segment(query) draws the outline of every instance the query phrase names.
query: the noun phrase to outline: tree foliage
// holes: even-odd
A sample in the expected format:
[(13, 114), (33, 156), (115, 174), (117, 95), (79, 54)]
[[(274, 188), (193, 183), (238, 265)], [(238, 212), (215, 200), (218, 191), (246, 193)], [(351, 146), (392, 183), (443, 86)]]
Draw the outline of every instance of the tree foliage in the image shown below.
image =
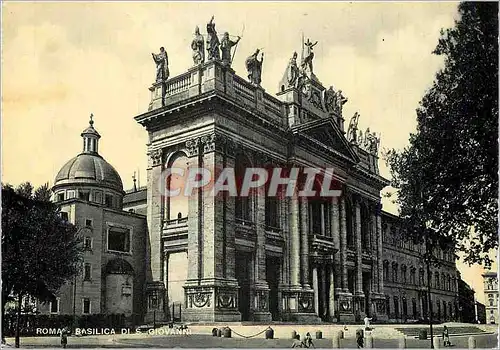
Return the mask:
[(498, 207), (497, 203), (498, 193), (498, 36), (498, 2), (465, 2), (458, 5), (459, 17), (452, 29), (442, 30), (438, 44), (433, 53), (444, 57), (444, 68), (437, 73), (433, 85), (423, 97), (417, 110), (417, 131), (410, 135), (409, 146), (401, 150), (390, 150), (384, 155), (390, 168), (402, 219), (410, 232), (417, 238), (430, 237), (434, 243), (445, 240), (452, 241), (458, 250), (465, 252), (465, 261), (469, 263), (489, 263), (488, 252), (498, 246), (497, 223)]
[(78, 272), (81, 264), (82, 249), (76, 226), (61, 219), (58, 207), (49, 201), (50, 191), (47, 184), (33, 191), (33, 187), (27, 182), (14, 189), (8, 185), (2, 187), (2, 307), (11, 295), (31, 295), (43, 301), (48, 301), (54, 298), (54, 294), (64, 283)]

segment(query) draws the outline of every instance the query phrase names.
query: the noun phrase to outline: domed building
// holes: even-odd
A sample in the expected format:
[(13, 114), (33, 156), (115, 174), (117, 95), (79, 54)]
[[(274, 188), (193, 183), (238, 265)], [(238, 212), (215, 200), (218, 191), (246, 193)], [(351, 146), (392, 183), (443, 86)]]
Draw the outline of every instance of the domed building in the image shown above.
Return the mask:
[(62, 217), (79, 227), (85, 249), (83, 260), (82, 273), (60, 290), (57, 300), (45, 305), (39, 305), (39, 309), (42, 313), (83, 315), (88, 314), (122, 314), (139, 319), (143, 317), (143, 292), (145, 280), (145, 264), (146, 216), (122, 209), (125, 193), (121, 178), (116, 169), (99, 154), (99, 140), (101, 136), (94, 127), (92, 115), (88, 126), (81, 134), (83, 141), (83, 151), (65, 163), (56, 175), (53, 188), (53, 200), (60, 206)]
[(93, 120), (91, 119), (87, 128), (83, 131), (81, 135), (83, 139), (83, 152), (71, 159), (61, 168), (56, 177), (53, 189), (55, 201), (62, 201), (67, 199), (76, 198), (98, 204), (103, 204), (109, 208), (121, 209), (124, 194), (122, 181), (118, 173), (98, 152), (98, 144), (100, 136), (93, 126)]

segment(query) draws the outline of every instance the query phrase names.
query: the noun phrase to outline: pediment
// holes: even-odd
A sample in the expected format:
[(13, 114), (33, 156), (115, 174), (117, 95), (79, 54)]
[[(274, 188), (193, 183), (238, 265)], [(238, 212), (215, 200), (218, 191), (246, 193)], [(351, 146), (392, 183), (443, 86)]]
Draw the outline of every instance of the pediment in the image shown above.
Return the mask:
[(353, 163), (359, 163), (359, 158), (343, 134), (331, 119), (327, 118), (308, 122), (297, 126), (292, 129), (292, 132), (308, 144), (312, 146), (315, 145), (326, 152), (330, 152)]

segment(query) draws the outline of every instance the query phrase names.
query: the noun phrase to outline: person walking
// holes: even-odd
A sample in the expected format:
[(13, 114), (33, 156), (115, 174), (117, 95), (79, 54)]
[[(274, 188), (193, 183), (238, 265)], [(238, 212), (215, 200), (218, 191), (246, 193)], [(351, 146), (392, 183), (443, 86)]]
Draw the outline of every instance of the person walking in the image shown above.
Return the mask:
[(363, 348), (364, 346), (364, 333), (363, 329), (358, 329), (356, 332), (356, 338), (357, 348)]
[(306, 348), (311, 348), (309, 347), (315, 348), (314, 344), (313, 343), (312, 338), (309, 332), (308, 331), (304, 340), (304, 343)]
[(66, 348), (67, 344), (67, 339), (69, 331), (66, 326), (61, 331), (60, 338), (61, 346), (62, 348)]
[(294, 348), (301, 348), (306, 347), (303, 341), (300, 340), (300, 335), (298, 334), (296, 335), (291, 347)]
[(446, 346), (451, 346), (451, 343), (449, 337), (449, 331), (446, 325), (445, 325), (443, 329), (443, 335), (442, 333), (443, 339), (443, 344), (446, 348)]

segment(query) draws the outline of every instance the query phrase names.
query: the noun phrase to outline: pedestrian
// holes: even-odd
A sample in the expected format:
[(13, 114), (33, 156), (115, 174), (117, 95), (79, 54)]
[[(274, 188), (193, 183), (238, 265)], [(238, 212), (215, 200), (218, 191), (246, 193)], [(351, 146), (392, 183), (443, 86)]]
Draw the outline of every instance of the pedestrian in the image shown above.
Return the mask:
[(364, 333), (363, 329), (358, 329), (356, 332), (356, 338), (357, 348), (363, 348), (364, 346)]
[(306, 347), (304, 343), (300, 340), (300, 336), (301, 335), (297, 334), (292, 344), (292, 348), (301, 348)]
[(69, 331), (65, 326), (61, 331), (60, 338), (61, 346), (62, 348), (66, 348), (67, 344), (67, 338)]
[(315, 348), (314, 344), (313, 343), (312, 338), (309, 332), (308, 331), (304, 340), (305, 347), (308, 348), (312, 347)]
[(447, 326), (444, 326), (443, 331), (443, 335), (442, 333), (443, 339), (443, 344), (446, 348), (446, 346), (451, 346), (451, 343), (449, 337), (449, 332)]

